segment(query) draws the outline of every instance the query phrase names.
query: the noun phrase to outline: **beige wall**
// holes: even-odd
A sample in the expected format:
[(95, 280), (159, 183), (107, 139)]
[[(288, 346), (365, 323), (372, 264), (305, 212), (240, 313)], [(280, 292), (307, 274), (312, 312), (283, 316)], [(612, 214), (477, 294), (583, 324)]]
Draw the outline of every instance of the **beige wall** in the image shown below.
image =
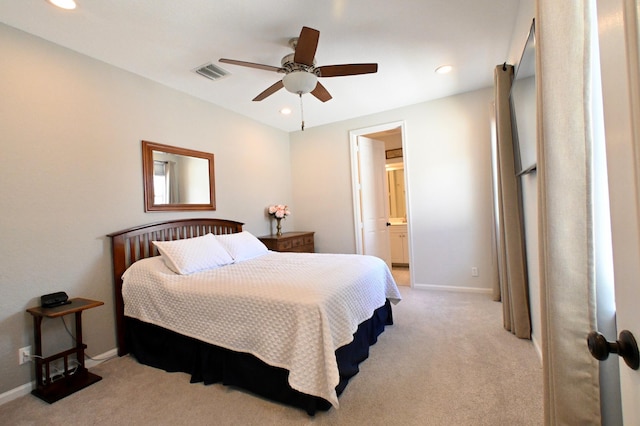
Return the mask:
[[(293, 191), (298, 216), (296, 224), (299, 228), (317, 231), (317, 247), (322, 251), (353, 253), (355, 250), (349, 131), (399, 121), (405, 121), (405, 171), (408, 183), (408, 196), (414, 282), (419, 287), (439, 286), (477, 290), (490, 288), (493, 264), (491, 168), (490, 151), (490, 108), (493, 97), (492, 88), (477, 91), (393, 110), (387, 112), (309, 129), (291, 134), (291, 150)], [(480, 277), (471, 277), (472, 266), (479, 267)]]
[[(275, 202), (292, 204), (288, 134), (263, 125), (142, 78), (0, 24), (0, 55), (3, 59), (0, 83), (0, 213), (0, 394), (29, 382), (33, 377), (31, 364), (17, 365), (17, 348), (33, 344), (32, 321), (24, 309), (38, 304), (40, 295), (60, 290), (69, 294), (103, 300), (105, 305), (84, 313), (84, 331), (89, 354), (100, 354), (115, 348), (110, 245), (107, 233), (136, 225), (173, 218), (202, 216), (234, 219), (246, 222), (246, 229), (257, 234), (268, 234), (270, 225), (264, 210), (267, 205)], [(144, 213), (141, 161), (141, 139), (215, 153), (217, 211), (200, 213)], [(46, 321), (44, 333), (58, 342), (51, 346), (72, 346), (59, 321)], [(296, 215), (287, 221), (293, 227)]]

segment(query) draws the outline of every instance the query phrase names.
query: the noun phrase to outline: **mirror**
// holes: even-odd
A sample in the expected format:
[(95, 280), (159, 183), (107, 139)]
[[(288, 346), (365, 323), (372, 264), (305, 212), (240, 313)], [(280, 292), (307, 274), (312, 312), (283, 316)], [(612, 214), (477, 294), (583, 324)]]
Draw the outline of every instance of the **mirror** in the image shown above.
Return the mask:
[(406, 204), (405, 191), (404, 168), (401, 166), (387, 166), (387, 178), (389, 198), (389, 218), (391, 223), (406, 223)]
[(145, 203), (145, 211), (179, 211), (202, 210), (215, 210), (214, 158), (213, 154), (146, 141), (142, 141), (143, 176)]

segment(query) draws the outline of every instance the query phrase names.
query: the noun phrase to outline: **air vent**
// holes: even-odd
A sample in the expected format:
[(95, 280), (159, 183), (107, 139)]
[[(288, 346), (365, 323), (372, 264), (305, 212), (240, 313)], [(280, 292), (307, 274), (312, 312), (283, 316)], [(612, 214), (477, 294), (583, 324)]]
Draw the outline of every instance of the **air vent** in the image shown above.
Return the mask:
[(226, 76), (230, 74), (229, 72), (211, 63), (202, 66), (194, 70), (198, 74), (211, 80), (217, 80)]

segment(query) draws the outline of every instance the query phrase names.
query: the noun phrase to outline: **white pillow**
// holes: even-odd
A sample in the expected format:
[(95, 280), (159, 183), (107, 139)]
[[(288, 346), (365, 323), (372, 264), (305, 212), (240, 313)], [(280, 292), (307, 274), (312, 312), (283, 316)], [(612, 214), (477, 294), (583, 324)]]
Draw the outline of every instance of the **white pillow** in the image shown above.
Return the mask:
[(268, 248), (257, 238), (246, 230), (238, 233), (230, 234), (217, 235), (216, 238), (225, 248), (234, 260), (236, 262), (253, 258), (259, 256), (268, 252)]
[(176, 273), (184, 275), (207, 269), (211, 269), (233, 263), (233, 259), (212, 233), (203, 236), (181, 240), (169, 241), (153, 241), (153, 244), (157, 247), (163, 258), (167, 266)]

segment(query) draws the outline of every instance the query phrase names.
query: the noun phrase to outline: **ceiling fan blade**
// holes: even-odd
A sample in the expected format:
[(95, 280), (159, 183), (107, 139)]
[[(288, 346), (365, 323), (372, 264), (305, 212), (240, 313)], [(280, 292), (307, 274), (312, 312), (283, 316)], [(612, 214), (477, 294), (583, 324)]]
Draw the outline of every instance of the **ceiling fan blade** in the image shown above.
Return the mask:
[(279, 80), (279, 81), (275, 83), (271, 86), (262, 92), (257, 96), (252, 100), (254, 101), (260, 101), (264, 99), (279, 90), (284, 87), (282, 80)]
[(378, 63), (366, 63), (364, 64), (350, 64), (336, 65), (322, 66), (317, 68), (320, 77), (329, 77), (344, 76), (364, 74), (371, 73), (376, 73), (378, 68)]
[(308, 27), (303, 27), (297, 42), (294, 57), (294, 62), (309, 66), (313, 66), (313, 63), (319, 39), (319, 31)]
[(311, 93), (313, 95), (318, 99), (323, 102), (325, 102), (331, 99), (332, 99), (332, 97), (325, 87), (320, 83), (318, 82), (315, 88)]
[(219, 62), (242, 66), (270, 71), (280, 72), (284, 72), (283, 68), (267, 65), (254, 63), (250, 62), (235, 60), (231, 59), (221, 58)]

